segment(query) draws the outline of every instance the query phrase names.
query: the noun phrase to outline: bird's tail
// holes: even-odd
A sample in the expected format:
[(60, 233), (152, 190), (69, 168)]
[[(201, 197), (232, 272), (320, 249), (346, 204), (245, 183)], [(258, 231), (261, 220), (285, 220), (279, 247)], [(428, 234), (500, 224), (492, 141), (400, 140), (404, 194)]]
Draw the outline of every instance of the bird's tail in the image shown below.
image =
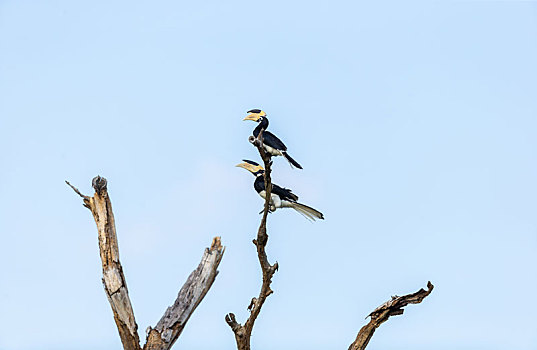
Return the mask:
[(298, 212), (307, 218), (313, 221), (317, 219), (323, 219), (324, 221), (324, 217), (322, 213), (315, 209), (300, 203), (296, 202), (290, 202), (290, 206)]
[(295, 167), (301, 169), (303, 169), (301, 165), (297, 162), (289, 155), (288, 155), (286, 151), (282, 151), (283, 156), (287, 159), (290, 164)]

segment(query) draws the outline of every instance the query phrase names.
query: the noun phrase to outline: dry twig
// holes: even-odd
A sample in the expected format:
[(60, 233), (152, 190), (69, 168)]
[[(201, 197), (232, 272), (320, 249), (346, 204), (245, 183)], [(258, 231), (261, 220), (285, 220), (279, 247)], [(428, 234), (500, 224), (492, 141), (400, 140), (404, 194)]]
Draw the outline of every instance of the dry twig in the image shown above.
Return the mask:
[(376, 329), (383, 323), (388, 320), (390, 316), (401, 315), (404, 311), (403, 307), (407, 306), (409, 304), (417, 304), (422, 302), (424, 298), (428, 296), (432, 291), (434, 287), (430, 281), (427, 284), (428, 291), (421, 289), (414, 293), (402, 296), (393, 296), (392, 299), (378, 307), (367, 317), (371, 318), (369, 323), (361, 328), (354, 342), (350, 346), (348, 350), (364, 350), (372, 337)]

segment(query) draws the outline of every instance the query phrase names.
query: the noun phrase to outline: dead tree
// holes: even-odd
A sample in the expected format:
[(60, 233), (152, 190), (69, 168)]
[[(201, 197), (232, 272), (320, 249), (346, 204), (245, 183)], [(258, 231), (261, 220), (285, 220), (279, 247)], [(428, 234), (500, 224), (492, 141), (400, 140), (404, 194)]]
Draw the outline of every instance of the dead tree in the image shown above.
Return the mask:
[[(250, 342), (254, 324), (267, 297), (273, 292), (270, 286), (275, 272), (278, 268), (278, 263), (269, 264), (265, 249), (268, 240), (268, 236), (266, 228), (267, 218), (269, 212), (272, 186), (270, 174), (271, 172), (271, 159), (270, 155), (266, 153), (263, 147), (263, 128), (257, 138), (250, 136), (249, 141), (257, 148), (265, 166), (264, 178), (265, 190), (266, 193), (263, 214), (257, 234), (257, 238), (252, 241), (257, 248), (258, 258), (262, 272), (262, 284), (259, 296), (252, 299), (248, 307), (250, 314), (244, 325), (238, 323), (234, 314), (230, 313), (226, 315), (225, 320), (234, 333), (238, 350), (250, 350)], [(391, 316), (403, 314), (403, 307), (409, 304), (415, 304), (419, 303), (432, 292), (434, 286), (429, 282), (427, 283), (428, 291), (421, 289), (417, 292), (400, 297), (396, 296), (373, 311), (368, 317), (371, 318), (369, 323), (361, 328), (355, 340), (350, 346), (348, 350), (364, 350), (372, 337), (376, 329)]]
[[(86, 196), (68, 182), (66, 182), (83, 200), (83, 205), (91, 211), (97, 226), (100, 254), (102, 263), (104, 288), (110, 304), (123, 346), (124, 350), (142, 350), (137, 332), (138, 328), (129, 296), (126, 281), (119, 258), (119, 251), (114, 218), (111, 202), (107, 190), (107, 182), (105, 178), (98, 176), (93, 179), (92, 184), (95, 191), (93, 197)], [(155, 328), (148, 327), (147, 338), (143, 350), (169, 350), (180, 335), (193, 312), (202, 300), (212, 285), (218, 273), (217, 269), (226, 249), (221, 244), (220, 237), (214, 237), (210, 248), (206, 248), (200, 263), (196, 269), (192, 272), (179, 292), (174, 304), (167, 309)]]
[[(136, 323), (119, 257), (118, 245), (114, 218), (110, 199), (108, 195), (106, 179), (96, 176), (92, 183), (95, 193), (93, 197), (86, 196), (68, 182), (66, 182), (83, 200), (83, 205), (92, 211), (97, 227), (103, 272), (103, 284), (110, 304), (123, 346), (125, 350), (142, 350), (137, 332), (138, 327)], [(218, 272), (217, 270), (225, 249), (221, 244), (219, 237), (215, 237), (210, 248), (206, 248), (199, 266), (191, 274), (181, 289), (174, 304), (167, 309), (155, 328), (148, 327), (147, 338), (143, 350), (168, 350), (175, 343), (193, 312), (202, 300), (213, 283)], [(270, 205), (272, 187), (271, 180), (271, 157), (263, 149), (263, 129), (257, 138), (250, 137), (249, 141), (257, 147), (265, 166), (264, 179), (266, 193), (263, 214), (256, 238), (253, 242), (257, 249), (258, 258), (262, 272), (262, 285), (258, 297), (253, 297), (248, 307), (250, 314), (244, 325), (238, 323), (233, 313), (226, 314), (225, 320), (234, 333), (238, 350), (250, 350), (250, 342), (254, 324), (268, 296), (273, 293), (271, 286), (272, 278), (278, 267), (278, 263), (270, 264), (265, 249), (268, 239), (266, 226)], [(432, 291), (434, 286), (428, 281), (428, 290), (421, 289), (414, 293), (403, 296), (394, 296), (388, 301), (377, 308), (369, 315), (371, 321), (361, 328), (355, 340), (347, 350), (364, 350), (378, 327), (392, 316), (403, 314), (405, 305), (421, 303)]]

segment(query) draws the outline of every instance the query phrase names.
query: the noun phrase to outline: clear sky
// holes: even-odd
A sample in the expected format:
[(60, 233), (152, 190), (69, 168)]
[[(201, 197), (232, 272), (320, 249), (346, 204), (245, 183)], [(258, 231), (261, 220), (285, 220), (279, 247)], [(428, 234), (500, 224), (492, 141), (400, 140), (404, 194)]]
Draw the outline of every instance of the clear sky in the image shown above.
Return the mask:
[(394, 317), (379, 329), (367, 349), (464, 350), (537, 349), (537, 307), (535, 302), (537, 251), (537, 3), (528, 1), (471, 1), (391, 2), (357, 1), (188, 1), (0, 1), (0, 237), (0, 350), (120, 349), (120, 342), (102, 286), (96, 230), (90, 213), (63, 180), (68, 180), (90, 195), (93, 175), (106, 176), (116, 216), (121, 257), (142, 339), (147, 325), (155, 325), (216, 234), (227, 248), (216, 283), (193, 315), (175, 349), (235, 349), (234, 338), (223, 317), (233, 311), (241, 322), (246, 319), (248, 302), (259, 291), (260, 273), (252, 240), (258, 227), (262, 202), (253, 189), (253, 176), (234, 166), (244, 158), (259, 159), (247, 138), (255, 125), (242, 120), (250, 108), (262, 108), (269, 115), (271, 130), (283, 139), (304, 170), (292, 170), (282, 158), (275, 159), (273, 182), (293, 189), (305, 203), (323, 211), (327, 220), (313, 224), (289, 209), (270, 214), (268, 258), (281, 264), (273, 283), (274, 294), (268, 299), (256, 324), (252, 341), (254, 349), (346, 349), (365, 322), (364, 317), (392, 295), (414, 292), (431, 280), (437, 288), (422, 304), (409, 306), (403, 316)]

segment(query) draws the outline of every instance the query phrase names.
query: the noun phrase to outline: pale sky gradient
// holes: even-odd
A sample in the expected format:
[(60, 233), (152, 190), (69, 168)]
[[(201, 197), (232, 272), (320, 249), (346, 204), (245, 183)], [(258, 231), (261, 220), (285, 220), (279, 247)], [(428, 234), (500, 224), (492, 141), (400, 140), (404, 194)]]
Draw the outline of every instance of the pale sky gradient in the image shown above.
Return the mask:
[(274, 294), (268, 299), (257, 322), (252, 341), (254, 350), (345, 350), (365, 322), (364, 317), (392, 295), (414, 292), (431, 280), (437, 288), (422, 304), (409, 306), (403, 316), (394, 317), (377, 331), (367, 350), (535, 350), (537, 346), (537, 307), (534, 299), (537, 283), (537, 3), (529, 1), (452, 1), (408, 2), (340, 1), (313, 2), (263, 1), (48, 1), (0, 0), (0, 192), (0, 230), (2, 241), (0, 288), (0, 350), (99, 350), (122, 348), (102, 286), (96, 231), (91, 214), (63, 181), (68, 180), (89, 195), (92, 176), (106, 176), (115, 212), (122, 261), (142, 339), (147, 325), (155, 325), (215, 235), (221, 235), (226, 252), (215, 284), (190, 321), (174, 349), (235, 349), (234, 337), (223, 317), (232, 310), (244, 322), (250, 298), (259, 292), (260, 273), (252, 240), (258, 226), (262, 201), (252, 189), (253, 176), (234, 166), (244, 158), (258, 159), (256, 150), (246, 141), (255, 123), (242, 121), (247, 110), (260, 107), (268, 113), (272, 131), (282, 138), (304, 170), (292, 170), (283, 159), (275, 159), (274, 183), (294, 189), (304, 203), (322, 210), (327, 220), (312, 224), (290, 209), (269, 216), (269, 259), (281, 264), (273, 283)]

